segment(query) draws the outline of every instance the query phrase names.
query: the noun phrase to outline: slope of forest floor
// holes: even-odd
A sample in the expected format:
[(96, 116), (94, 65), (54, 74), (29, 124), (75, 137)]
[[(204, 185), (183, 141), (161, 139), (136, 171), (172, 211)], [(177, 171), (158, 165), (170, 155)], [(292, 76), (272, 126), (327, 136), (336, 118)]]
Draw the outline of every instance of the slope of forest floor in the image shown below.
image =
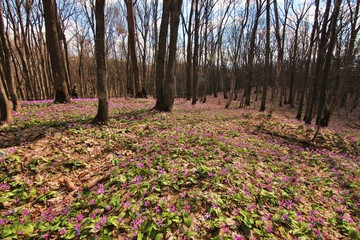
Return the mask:
[(154, 103), (153, 99), (110, 99), (111, 119), (107, 126), (93, 126), (88, 124), (95, 114), (97, 101), (93, 99), (79, 99), (65, 105), (54, 105), (49, 101), (24, 102), (20, 113), (15, 115), (16, 125), (0, 127), (0, 239), (264, 239), (360, 239), (360, 159), (359, 154), (360, 130), (356, 123), (335, 117), (333, 127), (321, 130), (315, 141), (311, 142), (315, 128), (292, 119), (294, 115), (287, 112), (260, 113), (256, 110), (235, 108), (225, 109), (222, 100), (211, 98), (206, 103), (194, 106), (183, 100), (176, 100), (173, 113), (162, 113), (150, 110)]

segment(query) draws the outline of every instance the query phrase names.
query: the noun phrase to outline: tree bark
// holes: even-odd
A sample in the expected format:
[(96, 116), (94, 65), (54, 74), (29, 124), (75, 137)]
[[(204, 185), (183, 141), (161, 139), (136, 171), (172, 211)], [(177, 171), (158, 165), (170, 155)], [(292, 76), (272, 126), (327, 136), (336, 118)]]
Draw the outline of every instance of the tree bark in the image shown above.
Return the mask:
[(171, 111), (173, 106), (174, 100), (174, 74), (176, 58), (178, 31), (182, 1), (183, 0), (172, 0), (170, 9), (171, 13), (170, 22), (170, 34), (169, 53), (169, 57), (167, 66), (165, 79), (164, 86), (164, 102), (162, 111)]
[[(12, 72), (10, 59), (10, 55), (8, 43), (7, 36), (5, 32), (3, 19), (2, 14), (0, 16), (0, 39), (2, 46), (3, 57), (1, 62), (3, 67), (4, 72), (4, 76), (9, 94), (11, 100), (13, 104), (13, 110), (16, 111), (20, 110), (20, 102), (17, 95), (16, 90), (14, 79)], [(3, 13), (2, 12), (2, 1), (0, 1), (0, 13)]]
[(0, 124), (4, 123), (11, 124), (13, 123), (13, 120), (11, 110), (11, 106), (6, 95), (6, 93), (1, 80), (0, 83)]
[(161, 20), (159, 37), (158, 48), (156, 66), (156, 104), (154, 108), (155, 109), (161, 111), (165, 108), (163, 104), (164, 104), (163, 85), (165, 63), (166, 51), (166, 43), (168, 32), (169, 19), (170, 13), (170, 7), (171, 1), (165, 0), (163, 2), (163, 7), (162, 20)]
[(301, 120), (302, 113), (303, 109), (305, 94), (306, 90), (306, 86), (308, 83), (310, 72), (310, 65), (314, 47), (316, 30), (318, 26), (319, 3), (319, 0), (316, 0), (315, 3), (316, 9), (315, 7), (314, 21), (312, 30), (310, 38), (310, 45), (307, 54), (305, 65), (305, 77), (303, 82), (302, 91), (298, 108), (296, 119)]
[(263, 0), (256, 0), (256, 15), (254, 20), (254, 24), (252, 29), (250, 43), (248, 55), (248, 65), (246, 71), (246, 84), (244, 93), (245, 97), (245, 104), (246, 106), (250, 106), (251, 91), (252, 87), (253, 67), (253, 63), (255, 55), (256, 34), (257, 33), (258, 23), (262, 12), (262, 8), (264, 3)]
[(104, 17), (105, 0), (96, 0), (95, 7), (96, 24), (95, 43), (95, 48), (97, 71), (97, 87), (98, 107), (97, 114), (93, 120), (93, 124), (94, 123), (106, 124), (108, 120), (108, 115), (109, 111), (108, 106), (108, 101), (107, 82), (106, 75), (105, 52), (105, 15)]
[(266, 9), (266, 46), (265, 65), (265, 75), (263, 87), (262, 97), (260, 109), (260, 112), (264, 112), (266, 108), (267, 89), (267, 85), (270, 81), (270, 76), (271, 72), (270, 67), (270, 22), (270, 0), (267, 0)]
[(46, 42), (48, 51), (50, 55), (51, 65), (53, 78), (54, 82), (55, 96), (54, 103), (66, 103), (70, 101), (70, 97), (66, 82), (66, 72), (64, 59), (62, 50), (59, 38), (58, 25), (58, 17), (56, 4), (56, 0), (49, 0), (43, 1), (44, 15), (45, 20), (46, 38)]
[(186, 68), (186, 100), (191, 100), (192, 94), (192, 71), (191, 73), (192, 67), (192, 44), (191, 40), (192, 32), (192, 18), (194, 10), (194, 7), (195, 1), (193, 0), (191, 2), (191, 7), (189, 15), (188, 25), (187, 32), (187, 49)]
[(336, 29), (338, 17), (340, 10), (341, 0), (336, 0), (335, 3), (333, 12), (331, 17), (330, 30), (330, 37), (327, 52), (325, 57), (325, 61), (323, 69), (323, 74), (321, 80), (319, 98), (319, 102), (318, 106), (316, 123), (322, 127), (328, 126), (330, 120), (331, 112), (325, 107), (326, 101), (326, 90), (331, 63), (333, 50), (335, 46), (337, 35)]
[(195, 31), (194, 38), (194, 44), (193, 63), (193, 78), (192, 97), (192, 105), (195, 105), (198, 99), (197, 100), (198, 86), (198, 73), (199, 45), (199, 41), (200, 21), (199, 2), (199, 0), (195, 0), (195, 20), (194, 33)]
[(137, 98), (141, 98), (142, 96), (141, 86), (140, 81), (140, 76), (136, 52), (136, 43), (135, 22), (135, 17), (134, 12), (133, 1), (131, 0), (125, 0), (127, 11), (128, 31), (129, 31), (128, 40), (130, 54), (132, 66), (134, 84), (134, 93)]

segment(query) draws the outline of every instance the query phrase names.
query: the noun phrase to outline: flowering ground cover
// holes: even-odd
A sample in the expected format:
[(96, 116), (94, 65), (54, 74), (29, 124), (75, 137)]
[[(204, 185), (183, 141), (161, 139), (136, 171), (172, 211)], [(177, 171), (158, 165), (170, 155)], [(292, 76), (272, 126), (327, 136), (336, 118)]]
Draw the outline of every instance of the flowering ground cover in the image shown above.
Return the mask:
[(309, 142), (314, 133), (314, 126), (307, 126), (280, 113), (260, 113), (254, 110), (234, 108), (224, 110), (224, 104), (219, 99), (208, 99), (207, 103), (194, 106), (183, 100), (176, 100), (173, 113), (162, 113), (150, 110), (155, 100), (111, 99), (111, 120), (107, 126), (92, 126), (88, 124), (96, 110), (96, 101), (91, 99), (80, 99), (66, 105), (53, 105), (50, 101), (34, 102), (24, 102), (22, 111), (16, 115), (16, 125), (1, 127), (0, 133), (0, 239), (273, 239), (360, 239), (359, 209), (360, 189), (359, 153), (360, 131), (355, 125), (347, 131), (339, 131), (334, 127), (322, 130), (314, 142)]

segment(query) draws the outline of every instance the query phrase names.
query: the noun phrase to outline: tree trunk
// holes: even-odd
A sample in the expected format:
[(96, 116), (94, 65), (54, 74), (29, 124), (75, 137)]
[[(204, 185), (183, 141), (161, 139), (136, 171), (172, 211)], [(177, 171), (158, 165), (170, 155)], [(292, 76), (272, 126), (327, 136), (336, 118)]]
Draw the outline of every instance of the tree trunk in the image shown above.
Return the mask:
[(312, 117), (313, 113), (313, 109), (315, 105), (316, 101), (318, 97), (318, 92), (319, 80), (324, 72), (322, 68), (326, 51), (327, 33), (327, 27), (330, 8), (331, 4), (331, 0), (327, 0), (326, 8), (324, 13), (323, 20), (324, 18), (323, 23), (321, 35), (320, 37), (317, 55), (317, 59), (315, 67), (315, 71), (313, 79), (313, 83), (309, 104), (307, 105), (306, 112), (304, 120), (305, 120), (305, 124), (311, 124)]
[(136, 43), (135, 22), (135, 17), (134, 12), (133, 1), (131, 0), (125, 0), (127, 11), (128, 31), (129, 31), (128, 40), (129, 48), (131, 59), (133, 75), (134, 85), (134, 93), (137, 98), (141, 98), (142, 96), (141, 86), (140, 81), (140, 76), (136, 52)]
[(192, 18), (194, 10), (194, 7), (195, 1), (193, 0), (191, 2), (191, 7), (189, 15), (187, 34), (187, 50), (186, 69), (186, 100), (191, 100), (192, 94), (192, 71), (191, 73), (192, 67), (192, 44), (191, 40), (192, 32)]
[(106, 75), (105, 52), (105, 18), (104, 14), (105, 0), (96, 0), (95, 7), (96, 23), (95, 44), (95, 48), (97, 71), (97, 87), (98, 107), (97, 114), (93, 120), (93, 123), (97, 123), (106, 124), (108, 120), (108, 115), (109, 111), (108, 106), (108, 101), (107, 82)]
[(46, 42), (48, 51), (50, 55), (52, 72), (54, 82), (55, 96), (54, 103), (66, 103), (70, 101), (70, 97), (68, 89), (66, 83), (66, 72), (64, 59), (62, 49), (60, 44), (58, 28), (58, 17), (56, 4), (56, 0), (49, 0), (43, 1), (44, 15), (45, 20), (46, 38)]
[[(13, 110), (16, 111), (20, 110), (20, 102), (17, 95), (16, 90), (15, 84), (12, 72), (10, 59), (10, 55), (8, 43), (6, 34), (5, 32), (3, 19), (2, 14), (0, 16), (0, 39), (2, 46), (3, 57), (1, 62), (3, 67), (4, 72), (4, 76), (9, 94), (11, 100), (13, 104)], [(0, 13), (3, 13), (2, 12), (2, 1), (0, 1)]]
[(335, 46), (337, 35), (336, 26), (337, 28), (337, 22), (341, 4), (341, 0), (336, 0), (333, 12), (331, 17), (330, 30), (330, 37), (327, 52), (325, 57), (325, 61), (321, 81), (319, 97), (319, 102), (318, 106), (316, 123), (322, 127), (328, 126), (331, 116), (331, 112), (325, 107), (326, 101), (326, 90), (328, 78), (329, 73), (331, 64), (333, 50)]
[(163, 85), (164, 73), (166, 53), (166, 43), (168, 32), (169, 19), (170, 13), (170, 9), (171, 1), (164, 0), (163, 3), (163, 7), (162, 20), (161, 20), (159, 37), (158, 48), (156, 66), (156, 104), (154, 108), (155, 109), (161, 111), (166, 108), (164, 105)]
[(11, 110), (11, 106), (6, 95), (6, 93), (1, 80), (0, 83), (0, 124), (4, 123), (11, 124), (13, 123), (13, 120)]
[(262, 12), (263, 0), (256, 0), (256, 15), (254, 20), (254, 24), (252, 29), (250, 43), (248, 55), (248, 65), (246, 69), (246, 82), (244, 94), (245, 94), (245, 104), (246, 106), (250, 106), (251, 91), (252, 87), (253, 67), (253, 63), (255, 55), (256, 34), (257, 33), (258, 23)]
[(261, 104), (260, 111), (261, 112), (265, 111), (266, 106), (267, 90), (267, 85), (270, 81), (270, 73), (271, 75), (270, 66), (270, 19), (270, 0), (267, 0), (266, 11), (266, 46), (265, 65), (265, 75), (263, 88)]
[(301, 120), (302, 111), (303, 109), (303, 105), (305, 97), (306, 87), (308, 83), (310, 72), (310, 65), (314, 46), (315, 40), (315, 36), (316, 30), (318, 26), (318, 22), (319, 4), (319, 0), (315, 0), (315, 5), (316, 7), (314, 17), (314, 22), (310, 38), (310, 45), (307, 54), (305, 66), (305, 77), (303, 83), (301, 95), (297, 114), (296, 119)]
[(164, 86), (164, 102), (162, 111), (171, 111), (173, 106), (174, 100), (174, 74), (176, 58), (178, 31), (182, 1), (183, 0), (172, 0), (170, 9), (171, 13), (170, 22), (170, 34), (169, 53), (169, 57), (167, 66), (165, 79)]
[(199, 41), (200, 21), (199, 2), (199, 0), (195, 0), (195, 17), (194, 36), (194, 44), (193, 63), (193, 79), (192, 98), (192, 105), (195, 105), (198, 99), (197, 100), (198, 88), (198, 72), (199, 52)]

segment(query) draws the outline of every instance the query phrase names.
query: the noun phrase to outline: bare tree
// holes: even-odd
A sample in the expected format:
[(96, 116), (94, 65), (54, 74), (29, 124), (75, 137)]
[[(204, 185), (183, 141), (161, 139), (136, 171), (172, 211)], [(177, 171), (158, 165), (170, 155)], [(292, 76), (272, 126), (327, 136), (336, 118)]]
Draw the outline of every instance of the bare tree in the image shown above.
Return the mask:
[(107, 82), (106, 78), (105, 47), (105, 16), (104, 12), (105, 6), (105, 0), (96, 0), (95, 7), (96, 24), (95, 43), (96, 60), (97, 70), (97, 87), (98, 107), (97, 114), (93, 120), (93, 123), (107, 123), (109, 111), (108, 106), (108, 101)]
[(253, 65), (255, 54), (256, 35), (259, 21), (261, 15), (262, 15), (264, 3), (267, 1), (265, 0), (256, 0), (256, 11), (253, 26), (252, 28), (250, 42), (248, 52), (248, 60), (246, 70), (246, 82), (244, 94), (245, 96), (245, 104), (246, 106), (250, 106), (250, 101), (252, 85), (253, 71)]
[(195, 105), (198, 99), (197, 100), (198, 88), (198, 75), (199, 47), (199, 41), (200, 21), (200, 15), (199, 4), (199, 0), (195, 0), (194, 5), (195, 3), (195, 16), (194, 35), (194, 43), (193, 62), (193, 69), (192, 67), (193, 73), (192, 78), (193, 82), (192, 93), (192, 105)]
[(1, 55), (2, 55), (1, 61), (3, 68), (4, 73), (4, 77), (6, 81), (7, 87), (9, 94), (11, 100), (13, 104), (13, 110), (17, 112), (20, 108), (20, 102), (17, 95), (16, 91), (15, 84), (12, 72), (10, 58), (10, 54), (9, 50), (7, 37), (5, 32), (3, 19), (2, 14), (2, 1), (0, 1), (0, 41), (2, 45), (1, 49), (2, 51)]
[[(154, 108), (159, 111), (171, 111), (173, 106), (174, 98), (174, 72), (176, 57), (177, 41), (178, 31), (178, 27), (180, 19), (182, 0), (173, 0), (169, 1), (165, 0), (163, 2), (163, 13), (160, 27), (159, 42), (159, 47), (156, 65), (156, 104)], [(169, 18), (170, 20), (170, 41), (169, 46), (168, 63), (165, 71), (166, 45), (167, 47), (166, 41), (168, 32)], [(163, 77), (166, 70), (165, 78)]]
[(57, 11), (56, 2), (55, 0), (50, 0), (46, 1), (43, 1), (44, 15), (45, 19), (46, 35), (46, 42), (48, 51), (50, 55), (52, 72), (53, 76), (55, 93), (54, 103), (66, 103), (70, 101), (70, 98), (68, 88), (66, 84), (66, 72), (65, 63), (62, 50), (59, 39), (60, 39), (59, 32), (58, 24), (59, 20)]
[(270, 0), (267, 0), (266, 3), (266, 42), (265, 65), (265, 74), (263, 86), (263, 90), (261, 103), (260, 112), (266, 111), (265, 110), (266, 106), (267, 90), (267, 86), (270, 81), (270, 76), (271, 72), (270, 65)]
[(128, 30), (128, 40), (129, 48), (131, 59), (133, 75), (134, 84), (134, 93), (136, 97), (142, 97), (142, 94), (140, 80), (140, 74), (138, 65), (137, 61), (136, 48), (136, 38), (135, 19), (133, 1), (131, 0), (125, 0), (127, 10)]

